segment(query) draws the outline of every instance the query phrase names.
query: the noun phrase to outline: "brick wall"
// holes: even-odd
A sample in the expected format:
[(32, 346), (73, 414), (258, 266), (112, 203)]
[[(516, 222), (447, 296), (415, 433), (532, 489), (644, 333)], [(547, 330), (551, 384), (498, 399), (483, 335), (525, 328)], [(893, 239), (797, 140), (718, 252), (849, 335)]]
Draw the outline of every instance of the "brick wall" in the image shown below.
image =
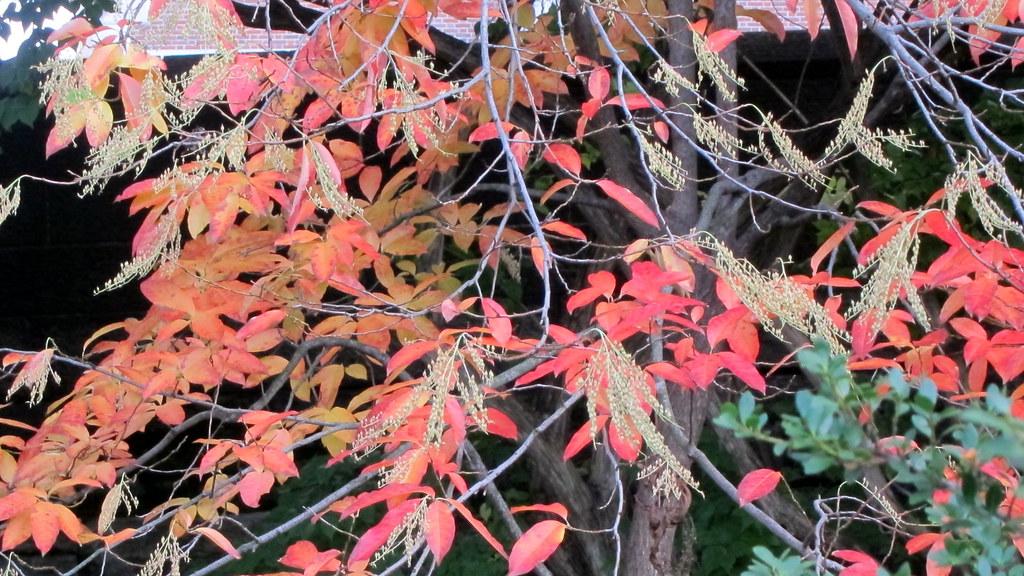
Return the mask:
[[(158, 55), (197, 54), (213, 52), (214, 42), (203, 33), (195, 23), (197, 16), (191, 9), (189, 2), (170, 2), (152, 22), (141, 22), (133, 25), (129, 32), (130, 36), (151, 52)], [(302, 45), (305, 35), (283, 31), (269, 31), (252, 28), (245, 28), (234, 35), (238, 50), (245, 52), (293, 51)]]
[[(205, 39), (192, 23), (194, 15), (189, 13), (186, 2), (169, 2), (167, 6), (154, 21), (135, 24), (130, 35), (151, 51), (159, 55), (198, 54), (213, 51), (211, 41)], [(239, 50), (250, 52), (279, 51), (292, 51), (300, 46), (304, 37), (297, 33), (251, 29), (245, 29), (236, 38)], [(779, 15), (788, 30), (805, 29), (806, 23), (802, 9), (791, 15), (785, 7), (786, 0), (739, 0), (739, 4), (748, 9), (770, 10)], [(464, 41), (471, 41), (475, 36), (476, 20), (459, 20), (440, 13), (432, 21), (432, 27)], [(761, 25), (752, 19), (740, 16), (738, 20), (738, 28), (744, 32), (763, 32)], [(196, 48), (205, 45), (212, 48)]]

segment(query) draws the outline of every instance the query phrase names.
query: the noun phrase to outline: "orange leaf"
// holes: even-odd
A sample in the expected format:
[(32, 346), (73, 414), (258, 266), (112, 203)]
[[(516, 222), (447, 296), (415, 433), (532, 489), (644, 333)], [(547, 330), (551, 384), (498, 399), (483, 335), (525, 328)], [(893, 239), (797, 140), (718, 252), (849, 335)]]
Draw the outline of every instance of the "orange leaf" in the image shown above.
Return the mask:
[(195, 529), (195, 531), (207, 538), (227, 554), (236, 559), (240, 559), (241, 555), (225, 536), (215, 529), (207, 527), (199, 527)]
[(546, 203), (553, 195), (563, 188), (576, 184), (572, 179), (562, 179), (549, 187), (540, 198), (539, 202), (542, 204)]
[(46, 42), (49, 43), (59, 42), (71, 38), (84, 39), (93, 34), (94, 30), (92, 25), (84, 18), (79, 17), (73, 19), (53, 32), (47, 37)]
[(560, 517), (564, 520), (567, 520), (568, 512), (565, 506), (560, 503), (555, 503), (551, 504), (539, 504), (511, 507), (510, 512), (514, 514), (522, 512), (532, 511), (552, 513)]
[(905, 545), (906, 549), (909, 554), (915, 554), (927, 548), (932, 547), (935, 543), (945, 539), (945, 535), (940, 533), (923, 533), (911, 538)]
[(427, 508), (425, 521), (424, 532), (426, 542), (438, 563), (445, 557), (453, 544), (455, 533), (455, 521), (448, 504), (442, 501), (435, 501)]
[(341, 564), (337, 557), (342, 553), (335, 548), (320, 552), (313, 543), (307, 540), (302, 540), (289, 546), (284, 556), (279, 559), (280, 564), (293, 568), (302, 569), (304, 576), (311, 576), (320, 572), (337, 572)]
[(22, 514), (10, 519), (3, 530), (2, 545), (3, 550), (10, 550), (24, 542), (33, 535), (33, 528), (30, 521), (31, 514)]
[(741, 507), (751, 503), (765, 496), (773, 491), (783, 476), (777, 471), (765, 468), (752, 471), (743, 477), (737, 488), (737, 495), (739, 503)]
[(620, 204), (635, 216), (647, 224), (653, 227), (659, 227), (658, 219), (654, 212), (649, 208), (647, 204), (632, 192), (626, 188), (608, 179), (601, 179), (596, 183), (607, 195)]
[(83, 76), (95, 95), (102, 96), (105, 92), (109, 82), (109, 74), (116, 66), (123, 53), (121, 46), (117, 44), (106, 44), (95, 48), (91, 55), (86, 59), (83, 65)]
[(537, 523), (525, 532), (515, 544), (509, 556), (509, 569), (508, 576), (517, 576), (531, 572), (535, 567), (553, 554), (563, 540), (566, 527), (564, 523), (554, 520), (548, 520)]
[(56, 540), (60, 530), (60, 519), (55, 509), (55, 505), (45, 502), (40, 502), (32, 512), (30, 522), (32, 538), (36, 546), (43, 555), (49, 552)]
[(563, 221), (550, 221), (542, 225), (541, 228), (566, 237), (577, 239), (583, 241), (587, 240), (586, 234), (578, 228)]
[(366, 166), (360, 173), (358, 181), (360, 189), (366, 198), (372, 202), (375, 198), (380, 188), (382, 180), (382, 171), (380, 167), (376, 166)]

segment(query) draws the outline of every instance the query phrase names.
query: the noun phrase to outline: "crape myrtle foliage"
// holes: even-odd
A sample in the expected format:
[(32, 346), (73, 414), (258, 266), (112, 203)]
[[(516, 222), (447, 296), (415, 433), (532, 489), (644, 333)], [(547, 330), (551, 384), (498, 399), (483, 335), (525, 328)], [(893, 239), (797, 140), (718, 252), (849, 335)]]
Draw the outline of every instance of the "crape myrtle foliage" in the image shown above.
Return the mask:
[[(1022, 236), (1020, 195), (1004, 166), (1020, 158), (960, 95), (963, 85), (999, 96), (1008, 108), (1021, 102), (987, 73), (1009, 71), (1019, 60), (1018, 2), (926, 2), (897, 16), (856, 0), (792, 3), (779, 13), (709, 5), (715, 24), (673, 0), (492, 4), (406, 0), (308, 5), (307, 44), (293, 55), (236, 53), (232, 37), (244, 24), (228, 1), (190, 0), (199, 30), (219, 49), (178, 77), (165, 76), (165, 63), (132, 41), (130, 20), (111, 31), (77, 18), (51, 36), (63, 55), (45, 65), (44, 99), (55, 122), (47, 141), (48, 155), (73, 144), (91, 147), (84, 171), (69, 182), (85, 194), (100, 190), (114, 177), (136, 178), (117, 198), (141, 218), (130, 259), (102, 291), (136, 281), (152, 306), (145, 316), (102, 327), (75, 357), (53, 348), (5, 353), (11, 433), (0, 437), (0, 546), (8, 554), (27, 542), (45, 556), (61, 538), (82, 546), (82, 563), (70, 571), (95, 570), (143, 535), (162, 535), (141, 572), (178, 573), (199, 541), (219, 547), (221, 559), (190, 569), (206, 574), (306, 522), (331, 522), (344, 530), (364, 509), (380, 511), (379, 520), (336, 550), (296, 541), (280, 559), (281, 573), (372, 573), (425, 570), (449, 554), (462, 531), (475, 531), (507, 561), (509, 574), (549, 573), (568, 534), (582, 542), (592, 571), (650, 573), (661, 557), (632, 544), (666, 537), (640, 520), (644, 507), (629, 504), (626, 467), (663, 508), (685, 510), (702, 491), (722, 489), (793, 553), (756, 549), (751, 574), (879, 574), (894, 548), (924, 555), (927, 574), (947, 574), (957, 565), (1018, 574), (1024, 540), (1018, 491), (1024, 395), (1024, 253), (1011, 245)], [(842, 112), (819, 128), (831, 135), (826, 145), (800, 144), (786, 122), (742, 101), (744, 80), (737, 72), (735, 16), (746, 14), (783, 38), (782, 17), (802, 11), (814, 36), (827, 17), (852, 82)], [(925, 206), (906, 209), (878, 199), (833, 198), (836, 166), (853, 154), (891, 170), (885, 147), (914, 148), (913, 135), (876, 127), (894, 98), (917, 102), (931, 142), (949, 152), (949, 179)], [(807, 506), (774, 493), (784, 476), (777, 463), (727, 479), (697, 447), (708, 396), (744, 391), (738, 404), (722, 404), (716, 422), (739, 437), (767, 443), (812, 474), (838, 469), (851, 479)], [(559, 430), (557, 462), (592, 458), (613, 503), (603, 525), (577, 524), (595, 511), (568, 506), (581, 493), (557, 489), (532, 504), (509, 506), (495, 482)], [(331, 493), (317, 494), (293, 517), (266, 532), (228, 539), (223, 524), (299, 474), (294, 452), (315, 445), (362, 471)], [(806, 263), (771, 267), (755, 265), (754, 248), (774, 225), (787, 230), (816, 217), (838, 224)], [(131, 484), (169, 457), (186, 463), (176, 488), (154, 509), (139, 510)], [(780, 391), (772, 375), (793, 365), (799, 349), (803, 371), (791, 411), (775, 423), (754, 399)], [(439, 13), (481, 22), (479, 43), (465, 46), (429, 33), (430, 17)], [(488, 468), (473, 445), (486, 434), (515, 446), (508, 458)], [(554, 389), (561, 395), (533, 421), (520, 418), (521, 399)], [(56, 396), (42, 422), (20, 422), (16, 405)], [(485, 496), (512, 536), (499, 541), (477, 514)], [(56, 361), (81, 370), (73, 385), (47, 389)], [(505, 297), (501, 276), (539, 288), (525, 303)], [(851, 540), (843, 530), (852, 523), (868, 525), (888, 545)], [(0, 218), (17, 211), (20, 178), (2, 190)], [(163, 429), (157, 444), (133, 451), (133, 438)], [(964, 209), (976, 212), (979, 230), (963, 230), (956, 217)], [(84, 499), (101, 501), (98, 519), (78, 515)], [(969, 140), (953, 142), (943, 126), (961, 122)], [(146, 172), (151, 157), (170, 159), (163, 173)], [(199, 113), (219, 119), (204, 131), (194, 127)], [(581, 426), (557, 426), (573, 413), (586, 416)], [(543, 473), (578, 479), (572, 465)], [(114, 528), (123, 516), (139, 516), (134, 528)], [(700, 486), (691, 470), (695, 465), (715, 486)], [(807, 524), (783, 518), (795, 509)]]

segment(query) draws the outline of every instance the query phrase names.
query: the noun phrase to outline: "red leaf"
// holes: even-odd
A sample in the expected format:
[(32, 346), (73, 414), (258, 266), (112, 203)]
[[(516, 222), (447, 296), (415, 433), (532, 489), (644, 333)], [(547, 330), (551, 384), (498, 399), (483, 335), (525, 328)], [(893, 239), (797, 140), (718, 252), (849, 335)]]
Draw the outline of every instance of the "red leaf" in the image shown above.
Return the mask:
[(833, 556), (851, 564), (840, 571), (839, 576), (876, 576), (879, 566), (877, 562), (870, 556), (862, 552), (846, 549), (833, 552)]
[(153, 0), (150, 4), (150, 19), (152, 20), (156, 18), (164, 9), (167, 4), (167, 0)]
[(665, 108), (664, 103), (658, 99), (641, 93), (630, 93), (623, 96), (615, 96), (606, 101), (604, 105), (617, 105), (622, 106), (631, 111), (639, 109), (651, 108), (653, 106), (660, 108)]
[(707, 48), (713, 53), (717, 53), (723, 50), (736, 40), (741, 35), (740, 31), (733, 29), (721, 29), (712, 33), (707, 37), (706, 44)]
[(547, 161), (556, 165), (576, 176), (579, 176), (582, 168), (582, 164), (579, 154), (572, 146), (562, 143), (553, 143), (548, 145), (543, 154), (543, 158)]
[(882, 229), (862, 246), (858, 258), (858, 265), (864, 265), (871, 257), (875, 253), (889, 242), (900, 230), (902, 226), (898, 223), (891, 223)]
[(614, 423), (608, 426), (608, 438), (609, 444), (617, 455), (624, 460), (630, 462), (635, 462), (639, 456), (642, 440), (639, 434), (634, 430), (622, 431)]
[(416, 493), (420, 493), (432, 496), (434, 492), (432, 488), (413, 484), (389, 484), (383, 488), (370, 492), (362, 493), (340, 510), (336, 510), (340, 515), (342, 520), (357, 513), (369, 506), (394, 498), (405, 496)]
[(285, 310), (276, 309), (265, 312), (254, 317), (247, 321), (245, 325), (240, 328), (236, 334), (237, 338), (244, 340), (254, 335), (272, 328), (278, 325), (285, 318), (286, 314)]
[(203, 535), (229, 555), (236, 559), (240, 559), (241, 555), (225, 536), (215, 529), (207, 527), (199, 527), (194, 530), (202, 535)]
[[(727, 310), (711, 319), (708, 323), (706, 332), (709, 348), (713, 350), (719, 342), (732, 338), (735, 332), (740, 331), (742, 339), (749, 336), (742, 331), (742, 324), (750, 324), (748, 320), (749, 311), (744, 306), (738, 306)], [(756, 330), (754, 335), (754, 348), (757, 348)], [(750, 361), (755, 359), (745, 355)], [(750, 347), (740, 346), (746, 350)], [(733, 346), (730, 339), (730, 346)]]
[(668, 143), (670, 135), (669, 127), (668, 127), (667, 123), (661, 121), (657, 121), (653, 123), (654, 131), (658, 138), (664, 143)]
[(850, 53), (851, 61), (855, 57), (858, 45), (859, 24), (853, 11), (846, 0), (837, 0), (835, 4), (841, 20), (846, 41)]
[(370, 560), (373, 556), (387, 541), (396, 528), (402, 524), (406, 518), (419, 504), (419, 500), (408, 500), (388, 511), (378, 524), (366, 531), (353, 548), (349, 557), (349, 563), (353, 563)]
[(773, 12), (769, 10), (753, 9), (747, 9), (737, 5), (736, 10), (736, 15), (749, 17), (757, 22), (767, 31), (775, 35), (780, 41), (784, 41), (786, 32), (785, 26), (779, 17)]
[(869, 555), (856, 550), (843, 549), (845, 550), (837, 550), (831, 554), (833, 556), (849, 563), (876, 563), (876, 561)]
[(275, 479), (273, 473), (268, 471), (251, 471), (245, 475), (238, 484), (239, 491), (243, 502), (248, 506), (252, 508), (258, 508), (262, 497), (270, 491), (274, 484)]
[(483, 523), (476, 519), (465, 505), (455, 500), (448, 501), (479, 534), (489, 544), (504, 558), (508, 557), (502, 546), (489, 531)]
[(616, 283), (614, 275), (607, 271), (600, 271), (587, 276), (590, 287), (579, 291), (571, 296), (567, 301), (566, 310), (571, 314), (575, 310), (589, 304), (601, 296), (610, 297), (615, 289)]
[(487, 428), (487, 433), (492, 434), (515, 441), (518, 439), (518, 432), (516, 424), (506, 415), (502, 412), (492, 407), (487, 407), (487, 414), (488, 421)]
[(654, 212), (649, 208), (647, 204), (628, 189), (608, 179), (601, 179), (596, 183), (607, 195), (627, 209), (632, 214), (647, 224), (655, 228), (659, 227), (658, 219)]
[(590, 71), (588, 82), (588, 90), (593, 100), (603, 101), (609, 92), (611, 83), (608, 71), (604, 68), (596, 68)]
[(855, 226), (855, 222), (851, 220), (846, 223), (830, 236), (818, 249), (810, 259), (812, 273), (817, 273), (819, 267), (824, 258), (837, 248), (842, 241), (848, 236)]
[(1016, 40), (1010, 53), (1011, 69), (1013, 70), (1022, 62), (1024, 62), (1024, 36)]
[(555, 503), (551, 504), (539, 504), (511, 507), (510, 512), (514, 514), (522, 512), (532, 511), (552, 513), (560, 517), (564, 520), (567, 520), (568, 512), (565, 506), (560, 503)]
[(289, 477), (297, 477), (299, 474), (298, 470), (290, 456), (278, 447), (268, 446), (263, 449), (262, 457), (265, 468), (275, 474), (283, 475)]
[(715, 355), (721, 360), (723, 365), (751, 388), (763, 394), (766, 390), (766, 382), (753, 363), (749, 360), (733, 352), (722, 352)]
[(450, 549), (454, 540), (455, 532), (455, 522), (448, 504), (442, 501), (435, 501), (427, 508), (424, 531), (426, 542), (438, 563), (444, 558)]
[(436, 349), (440, 344), (438, 340), (421, 340), (406, 345), (392, 356), (387, 363), (387, 372), (390, 377), (402, 371), (408, 366), (419, 359), (427, 353)]
[(590, 422), (585, 422), (572, 436), (566, 446), (563, 453), (563, 460), (567, 461), (573, 457), (585, 447), (593, 442), (591, 431), (595, 431), (603, 429), (609, 417), (608, 415), (598, 415), (595, 420), (593, 427)]
[(822, 18), (821, 8), (822, 9), (820, 0), (804, 0), (805, 15), (809, 34), (812, 41), (817, 37), (820, 29)]
[(773, 491), (783, 476), (777, 471), (765, 468), (752, 471), (743, 478), (737, 487), (737, 495), (740, 507), (753, 502), (765, 496)]
[[(475, 142), (488, 140), (498, 138), (498, 124), (495, 122), (490, 122), (479, 126), (469, 135), (468, 142)], [(515, 126), (508, 122), (502, 122), (506, 133), (510, 132)]]
[(890, 218), (900, 215), (903, 212), (898, 208), (890, 204), (879, 201), (870, 200), (866, 201), (863, 201), (857, 204), (857, 208), (870, 211), (882, 216)]
[(496, 342), (502, 346), (508, 343), (512, 336), (512, 324), (504, 308), (497, 302), (489, 298), (482, 298), (481, 303), (486, 319), (487, 324)]
[(508, 576), (517, 576), (531, 572), (536, 566), (551, 556), (563, 540), (566, 527), (564, 523), (554, 520), (548, 520), (537, 523), (523, 534), (513, 547), (509, 559), (509, 569)]
[(694, 389), (696, 385), (689, 373), (667, 362), (659, 362), (645, 366), (644, 370), (651, 374), (672, 382), (680, 386), (685, 389)]
[(199, 469), (199, 474), (204, 475), (212, 471), (216, 465), (226, 454), (233, 446), (230, 442), (223, 442), (215, 446), (206, 452), (200, 462)]
[(50, 131), (45, 144), (45, 158), (47, 159), (54, 154), (67, 146), (73, 138), (61, 138), (62, 133), (56, 129)]

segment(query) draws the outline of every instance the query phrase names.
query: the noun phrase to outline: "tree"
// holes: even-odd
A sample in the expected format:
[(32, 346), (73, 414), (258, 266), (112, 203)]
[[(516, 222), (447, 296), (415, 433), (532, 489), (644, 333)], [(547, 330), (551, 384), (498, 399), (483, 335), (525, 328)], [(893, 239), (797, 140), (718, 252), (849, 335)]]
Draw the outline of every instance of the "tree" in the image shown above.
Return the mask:
[(25, 36), (14, 57), (5, 61), (0, 61), (0, 133), (6, 132), (19, 123), (29, 126), (34, 122), (40, 111), (38, 87), (39, 79), (32, 68), (52, 56), (53, 46), (44, 42), (47, 35), (53, 29), (46, 27), (46, 21), (61, 9), (66, 10), (75, 16), (97, 19), (106, 11), (113, 8), (113, 4), (106, 1), (69, 3), (50, 0), (26, 0), (21, 2), (5, 3), (3, 18), (0, 22), (0, 38), (10, 42), (15, 34), (12, 24), (16, 24)]
[[(190, 570), (206, 575), (272, 541), (291, 541), (277, 567), (285, 573), (423, 573), (475, 533), (507, 561), (508, 574), (672, 574), (698, 571), (687, 515), (703, 495), (721, 490), (766, 530), (747, 574), (949, 572), (958, 565), (1003, 575), (1022, 572), (1019, 485), (1024, 331), (1021, 207), (1013, 124), (979, 112), (992, 100), (1015, 113), (1021, 104), (1011, 71), (1020, 62), (1020, 15), (1016, 2), (867, 4), (859, 0), (810, 0), (774, 11), (676, 0), (483, 4), (477, 1), (274, 4), (241, 17), (228, 1), (189, 0), (201, 32), (222, 48), (176, 78), (132, 40), (131, 26), (107, 31), (77, 18), (49, 38), (78, 56), (50, 60), (43, 92), (56, 123), (46, 144), (49, 155), (83, 139), (91, 149), (83, 173), (64, 183), (88, 195), (127, 175), (135, 180), (116, 197), (141, 217), (131, 259), (102, 291), (138, 283), (152, 307), (145, 316), (100, 328), (78, 357), (55, 349), (5, 352), (12, 402), (51, 402), (42, 422), (3, 421), (16, 430), (0, 439), (0, 546), (9, 553), (29, 540), (44, 555), (63, 538), (82, 546), (82, 561), (64, 574), (96, 569), (147, 535), (160, 534), (142, 573), (175, 573), (203, 542), (221, 555)], [(839, 65), (831, 101), (811, 109), (737, 50), (737, 17), (751, 18), (783, 40), (790, 13), (803, 14), (811, 37), (835, 45)], [(353, 473), (270, 528), (228, 537), (233, 518), (296, 480), (302, 455), (317, 449)], [(872, 171), (899, 170), (893, 154), (925, 146), (941, 150), (947, 159), (945, 183), (920, 207), (875, 194)], [(294, 56), (233, 51), (233, 35), (244, 26), (290, 27), (310, 37)], [(479, 23), (479, 42), (467, 45), (428, 28), (437, 12)], [(177, 479), (149, 510), (138, 510), (132, 483), (170, 473)], [(332, 548), (288, 534), (311, 520), (336, 527)], [(510, 468), (533, 470), (528, 502), (504, 489)], [(48, 389), (56, 364), (80, 371), (71, 389)], [(19, 178), (0, 194), (0, 217), (12, 215), (19, 202)], [(812, 495), (787, 482), (801, 472), (812, 478)], [(115, 528), (115, 517), (139, 513), (142, 524)], [(913, 102), (916, 124), (901, 123), (905, 102)], [(713, 461), (702, 447), (717, 445), (728, 461)], [(80, 511), (98, 504), (98, 519)]]

